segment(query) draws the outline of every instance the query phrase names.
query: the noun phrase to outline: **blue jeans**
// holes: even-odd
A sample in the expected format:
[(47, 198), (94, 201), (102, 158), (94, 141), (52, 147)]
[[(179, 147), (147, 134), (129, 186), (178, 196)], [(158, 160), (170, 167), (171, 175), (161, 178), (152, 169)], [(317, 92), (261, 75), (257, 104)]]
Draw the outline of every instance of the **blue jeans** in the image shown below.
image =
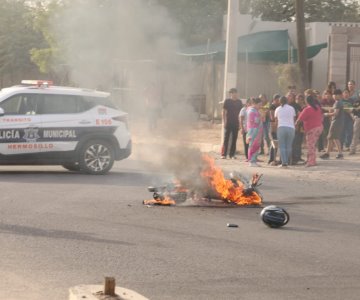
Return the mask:
[(292, 146), (295, 135), (295, 129), (290, 127), (278, 127), (277, 132), (278, 141), (279, 145), (280, 155), (282, 163), (282, 165), (288, 165), (290, 161), (292, 150)]
[[(277, 155), (276, 150), (278, 150), (274, 148), (272, 144), (270, 147), (269, 154), (269, 158), (268, 163), (270, 164), (272, 162), (276, 162), (276, 153)], [(275, 132), (271, 132), (271, 135), (273, 140), (277, 140), (277, 133)]]

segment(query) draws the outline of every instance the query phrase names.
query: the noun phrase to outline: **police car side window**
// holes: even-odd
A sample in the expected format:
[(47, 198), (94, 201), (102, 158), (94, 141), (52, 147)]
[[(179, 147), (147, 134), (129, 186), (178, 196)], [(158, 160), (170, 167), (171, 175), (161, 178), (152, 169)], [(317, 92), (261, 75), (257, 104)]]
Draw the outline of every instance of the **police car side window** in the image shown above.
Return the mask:
[(79, 97), (72, 95), (49, 95), (45, 94), (43, 100), (41, 111), (42, 114), (66, 114), (77, 113), (81, 111), (80, 107), (81, 109), (80, 101)]
[(16, 95), (2, 102), (0, 106), (4, 109), (5, 114), (8, 115), (19, 114), (21, 103), (22, 96), (20, 95)]
[(23, 95), (21, 103), (20, 112), (20, 114), (30, 115), (34, 115), (37, 114), (38, 105), (37, 96), (36, 94), (32, 94), (30, 95)]
[(86, 101), (91, 108), (100, 105), (105, 106), (107, 107), (116, 109), (116, 107), (111, 101), (109, 98), (101, 97), (94, 97), (88, 96), (84, 98), (86, 99)]
[(37, 113), (37, 109), (38, 105), (37, 96), (34, 94), (25, 95), (27, 94), (22, 94), (20, 95), (16, 95), (2, 102), (0, 106), (4, 109), (6, 115), (25, 115), (23, 114), (33, 115)]

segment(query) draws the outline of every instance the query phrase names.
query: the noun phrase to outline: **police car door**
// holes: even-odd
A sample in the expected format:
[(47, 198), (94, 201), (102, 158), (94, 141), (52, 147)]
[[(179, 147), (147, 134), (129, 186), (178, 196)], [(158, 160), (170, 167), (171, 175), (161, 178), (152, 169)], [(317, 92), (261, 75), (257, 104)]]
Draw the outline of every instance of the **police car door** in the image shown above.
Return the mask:
[(49, 154), (57, 152), (61, 155), (57, 156), (65, 159), (73, 157), (73, 151), (75, 150), (83, 131), (94, 126), (93, 117), (83, 111), (86, 110), (84, 102), (81, 96), (74, 95), (54, 94), (43, 94), (43, 99), (41, 107), (42, 119), (42, 136), (43, 140), (52, 145), (51, 148), (45, 150), (49, 151)]
[(37, 94), (30, 94), (17, 94), (12, 96), (7, 99), (3, 100), (0, 104), (4, 111), (4, 116), (0, 117), (0, 159), (5, 159), (8, 163), (13, 159), (15, 163), (26, 163), (27, 161), (31, 162), (35, 159), (40, 159), (41, 155), (42, 145), (40, 141), (39, 129), (41, 125), (41, 117), (38, 113), (39, 98)]

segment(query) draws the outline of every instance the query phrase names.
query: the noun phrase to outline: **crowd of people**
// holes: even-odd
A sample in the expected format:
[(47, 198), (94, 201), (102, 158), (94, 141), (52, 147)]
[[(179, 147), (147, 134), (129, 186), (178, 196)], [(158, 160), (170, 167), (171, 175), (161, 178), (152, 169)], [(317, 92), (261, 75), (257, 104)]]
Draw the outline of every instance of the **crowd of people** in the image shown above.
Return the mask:
[[(268, 153), (267, 164), (285, 168), (291, 165), (301, 164), (308, 168), (317, 165), (317, 151), (321, 152), (320, 159), (329, 159), (335, 145), (337, 153), (335, 158), (341, 160), (344, 156), (343, 152), (348, 152), (348, 156), (356, 154), (360, 136), (360, 91), (356, 89), (356, 83), (351, 79), (343, 90), (338, 88), (335, 82), (330, 82), (322, 93), (316, 90), (308, 89), (301, 93), (296, 92), (296, 86), (289, 86), (287, 94), (283, 96), (275, 94), (270, 101), (265, 94), (247, 99), (245, 104), (238, 97), (238, 92), (236, 88), (230, 89), (229, 93), (230, 97), (223, 102), (223, 110), (224, 138), (221, 153), (221, 159), (236, 159), (236, 147), (239, 130), (242, 137), (244, 147), (243, 151), (246, 160), (251, 167), (258, 167), (261, 161), (258, 157), (259, 154), (265, 154), (265, 147)], [(306, 142), (307, 156), (305, 160), (303, 157), (303, 146)]]

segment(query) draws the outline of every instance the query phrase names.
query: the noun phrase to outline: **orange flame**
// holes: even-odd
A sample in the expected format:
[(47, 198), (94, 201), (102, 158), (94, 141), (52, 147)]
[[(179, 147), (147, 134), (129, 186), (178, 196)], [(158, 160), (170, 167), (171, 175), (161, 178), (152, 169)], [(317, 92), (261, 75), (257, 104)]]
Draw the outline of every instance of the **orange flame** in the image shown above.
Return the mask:
[(242, 183), (238, 180), (236, 185), (230, 180), (225, 178), (223, 173), (221, 169), (215, 165), (215, 162), (213, 158), (207, 155), (203, 155), (203, 159), (206, 165), (201, 174), (205, 178), (206, 178), (210, 187), (214, 189), (220, 196), (223, 200), (240, 205), (260, 205), (262, 201), (260, 196), (256, 192), (252, 192), (250, 195), (246, 195), (243, 193), (244, 187)]
[(158, 199), (144, 200), (143, 203), (145, 205), (156, 205), (169, 206), (177, 204), (175, 202), (175, 201), (170, 198), (166, 196), (165, 195), (164, 199)]

